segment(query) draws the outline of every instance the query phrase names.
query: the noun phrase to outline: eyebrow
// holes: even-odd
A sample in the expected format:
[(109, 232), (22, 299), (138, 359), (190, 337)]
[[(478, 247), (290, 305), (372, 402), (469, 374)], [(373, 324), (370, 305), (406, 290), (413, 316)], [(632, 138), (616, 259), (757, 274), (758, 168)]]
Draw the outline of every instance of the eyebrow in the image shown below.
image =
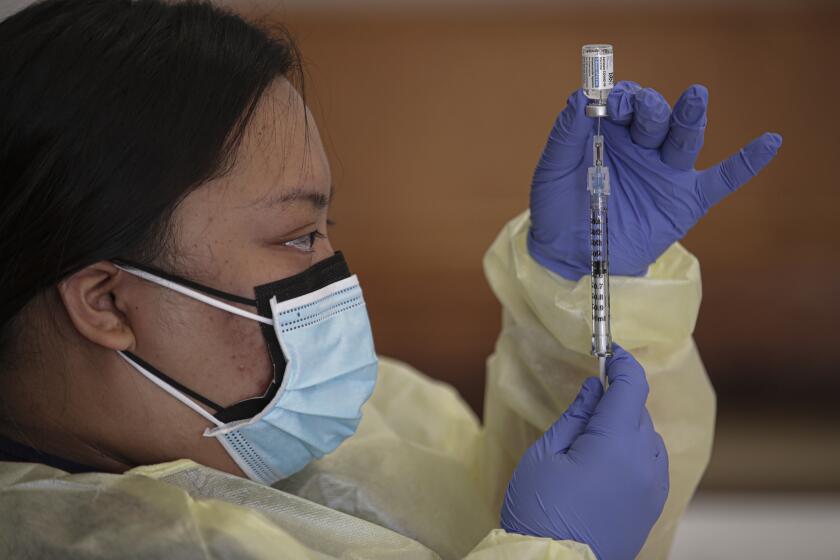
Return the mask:
[(335, 185), (331, 184), (328, 196), (321, 192), (303, 187), (297, 187), (280, 195), (270, 196), (256, 200), (253, 205), (263, 208), (272, 208), (298, 201), (307, 201), (311, 203), (314, 208), (319, 210), (327, 207), (334, 194), (335, 189)]

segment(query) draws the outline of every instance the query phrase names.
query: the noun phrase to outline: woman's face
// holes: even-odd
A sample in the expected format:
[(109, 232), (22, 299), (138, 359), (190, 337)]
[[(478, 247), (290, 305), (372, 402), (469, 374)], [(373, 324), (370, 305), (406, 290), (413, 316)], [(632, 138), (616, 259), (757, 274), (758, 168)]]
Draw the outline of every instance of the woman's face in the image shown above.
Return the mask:
[[(282, 79), (266, 92), (248, 129), (232, 173), (189, 194), (173, 214), (174, 246), (167, 260), (158, 265), (183, 277), (231, 293), (254, 298), (254, 287), (299, 273), (335, 253), (327, 238), (310, 243), (312, 232), (326, 233), (331, 187), (330, 170), (313, 117), (306, 118), (302, 100), (288, 82)], [(122, 272), (118, 272), (118, 294), (135, 341), (126, 348), (185, 386), (223, 406), (263, 394), (271, 380), (272, 366), (258, 323), (215, 308)], [(114, 353), (109, 363), (122, 371), (108, 380), (110, 394), (122, 396), (120, 401), (109, 401), (120, 419), (133, 428), (117, 437), (131, 439), (116, 455), (129, 465), (160, 462), (185, 456), (236, 474), (240, 472), (215, 439), (201, 436), (208, 422), (134, 371)]]

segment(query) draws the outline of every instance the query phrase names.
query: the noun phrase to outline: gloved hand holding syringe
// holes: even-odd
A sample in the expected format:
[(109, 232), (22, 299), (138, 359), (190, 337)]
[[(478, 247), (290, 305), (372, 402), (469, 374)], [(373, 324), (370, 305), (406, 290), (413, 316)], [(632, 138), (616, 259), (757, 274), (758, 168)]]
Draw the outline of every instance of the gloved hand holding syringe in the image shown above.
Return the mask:
[(606, 389), (605, 365), (607, 357), (612, 356), (612, 342), (610, 328), (609, 256), (608, 211), (607, 198), (610, 193), (609, 170), (604, 164), (604, 139), (600, 132), (601, 118), (607, 115), (607, 98), (614, 85), (613, 62), (613, 49), (611, 45), (601, 44), (582, 46), (582, 86), (584, 94), (590, 101), (585, 110), (586, 116), (597, 118), (597, 131), (593, 138), (593, 164), (587, 171), (587, 188), (590, 194), (591, 295), (592, 301), (592, 354), (599, 359), (599, 379)]

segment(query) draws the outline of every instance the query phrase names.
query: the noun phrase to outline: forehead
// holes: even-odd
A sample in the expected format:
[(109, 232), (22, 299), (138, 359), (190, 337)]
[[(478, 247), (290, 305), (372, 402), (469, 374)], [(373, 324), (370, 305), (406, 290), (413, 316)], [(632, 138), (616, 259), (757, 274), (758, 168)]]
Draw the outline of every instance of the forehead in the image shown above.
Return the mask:
[(274, 81), (260, 99), (242, 138), (233, 168), (221, 181), (228, 183), (229, 188), (213, 190), (223, 191), (228, 203), (236, 207), (246, 207), (250, 205), (260, 205), (281, 199), (294, 199), (299, 192), (316, 193), (328, 198), (330, 194), (331, 183), (330, 170), (315, 121), (298, 92), (285, 77)]

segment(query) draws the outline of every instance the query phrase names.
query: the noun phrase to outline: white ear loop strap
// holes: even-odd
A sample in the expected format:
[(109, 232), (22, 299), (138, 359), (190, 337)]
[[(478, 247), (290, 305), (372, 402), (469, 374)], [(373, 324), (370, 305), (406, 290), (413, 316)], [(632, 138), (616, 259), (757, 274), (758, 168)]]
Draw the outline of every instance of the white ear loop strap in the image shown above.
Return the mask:
[(130, 267), (114, 264), (118, 268), (128, 273), (153, 283), (165, 287), (189, 297), (233, 314), (269, 325), (273, 325), (273, 320), (257, 314), (246, 311), (234, 306), (206, 295), (196, 290), (181, 285), (174, 282), (142, 270)]
[(132, 360), (121, 351), (116, 352), (131, 366), (149, 380), (178, 400), (218, 427), (226, 425), (213, 416), (196, 403), (186, 396), (166, 383), (137, 363)]

